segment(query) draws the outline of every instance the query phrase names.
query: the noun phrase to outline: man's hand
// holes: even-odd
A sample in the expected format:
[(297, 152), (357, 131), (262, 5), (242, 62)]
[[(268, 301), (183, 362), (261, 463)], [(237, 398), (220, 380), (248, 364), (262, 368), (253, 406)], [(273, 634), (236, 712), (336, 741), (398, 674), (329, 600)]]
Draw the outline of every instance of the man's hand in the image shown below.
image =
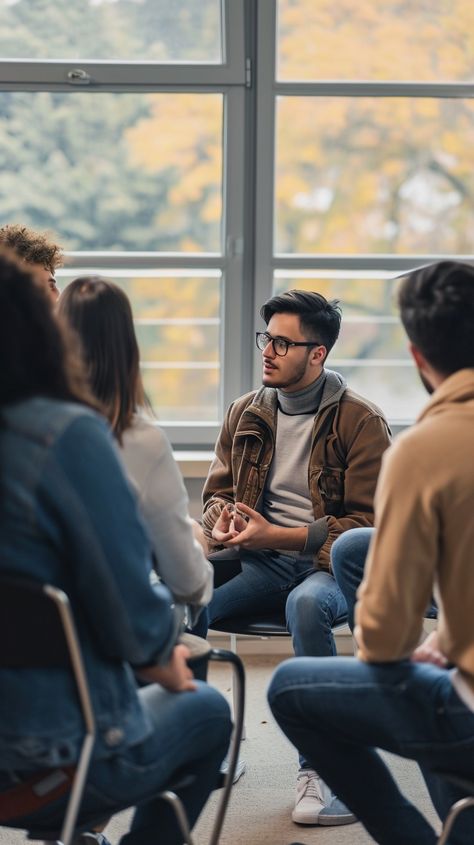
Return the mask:
[(414, 651), (411, 657), (412, 662), (417, 662), (430, 663), (444, 669), (448, 664), (447, 658), (445, 656), (440, 650), (438, 640), (438, 635), (437, 631), (433, 631)]
[(257, 511), (242, 503), (236, 503), (225, 507), (215, 525), (212, 534), (213, 538), (227, 548), (239, 547), (250, 550), (277, 549), (300, 551), (304, 548), (307, 538), (307, 526), (295, 527), (284, 527), (273, 524), (268, 521)]
[(234, 536), (229, 538), (224, 544), (228, 547), (238, 546), (247, 549), (256, 550), (274, 548), (272, 544), (275, 532), (275, 526), (270, 523), (258, 512), (242, 503), (236, 503), (235, 508), (233, 522)]
[(169, 661), (165, 666), (153, 666), (138, 670), (136, 674), (144, 680), (157, 683), (171, 692), (177, 692), (192, 691), (196, 690), (196, 685), (193, 680), (194, 676), (186, 661), (190, 656), (190, 650), (184, 645), (177, 645), (174, 648)]
[(246, 521), (236, 511), (235, 506), (231, 504), (226, 504), (213, 528), (212, 533), (213, 540), (225, 546), (236, 544), (228, 542), (235, 539), (246, 526)]

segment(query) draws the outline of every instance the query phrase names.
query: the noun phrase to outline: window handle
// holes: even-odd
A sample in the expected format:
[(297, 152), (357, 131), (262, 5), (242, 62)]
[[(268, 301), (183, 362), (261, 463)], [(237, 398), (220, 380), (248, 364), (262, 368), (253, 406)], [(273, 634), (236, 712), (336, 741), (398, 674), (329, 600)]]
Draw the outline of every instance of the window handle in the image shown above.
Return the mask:
[(80, 68), (76, 68), (68, 72), (67, 75), (68, 80), (71, 84), (80, 85), (88, 85), (92, 82), (92, 78), (87, 72)]

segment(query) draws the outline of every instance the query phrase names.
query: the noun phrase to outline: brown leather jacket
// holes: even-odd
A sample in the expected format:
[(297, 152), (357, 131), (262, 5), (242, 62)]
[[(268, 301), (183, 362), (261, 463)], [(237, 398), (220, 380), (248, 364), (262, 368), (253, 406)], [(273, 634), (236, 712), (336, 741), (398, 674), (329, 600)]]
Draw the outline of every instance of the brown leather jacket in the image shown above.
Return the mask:
[[(374, 405), (347, 388), (341, 376), (328, 370), (329, 376), (319, 409), (315, 416), (310, 460), (308, 468), (308, 483), (313, 506), (315, 523), (309, 527), (308, 536), (319, 538), (316, 551), (313, 546), (315, 568), (330, 569), (330, 547), (338, 535), (351, 528), (373, 526), (373, 501), (382, 454), (390, 444), (390, 429), (381, 411)], [(238, 398), (229, 408), (216, 445), (215, 454), (203, 491), (203, 528), (211, 550), (220, 548), (211, 537), (212, 529), (223, 507), (229, 502), (242, 502), (253, 508), (258, 505), (273, 456), (277, 414), (277, 390), (263, 387)]]

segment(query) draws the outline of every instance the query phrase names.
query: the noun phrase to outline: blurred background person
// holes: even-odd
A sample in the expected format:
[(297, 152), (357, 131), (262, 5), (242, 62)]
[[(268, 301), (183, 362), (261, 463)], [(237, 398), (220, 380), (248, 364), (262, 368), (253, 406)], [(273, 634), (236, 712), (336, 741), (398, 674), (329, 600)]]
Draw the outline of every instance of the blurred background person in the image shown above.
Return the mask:
[(61, 248), (49, 238), (46, 233), (37, 232), (24, 226), (16, 224), (11, 224), (0, 228), (0, 246), (14, 255), (25, 269), (32, 274), (36, 282), (41, 285), (51, 298), (54, 303), (58, 300), (60, 292), (55, 281), (55, 272), (63, 263), (63, 253)]

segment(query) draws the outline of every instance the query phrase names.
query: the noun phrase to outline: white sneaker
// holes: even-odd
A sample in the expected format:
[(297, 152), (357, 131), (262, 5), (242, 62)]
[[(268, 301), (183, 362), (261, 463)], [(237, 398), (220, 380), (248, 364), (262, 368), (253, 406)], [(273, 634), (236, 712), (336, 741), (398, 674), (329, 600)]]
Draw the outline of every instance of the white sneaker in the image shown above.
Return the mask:
[[(234, 785), (246, 771), (246, 763), (239, 757), (237, 762), (233, 780)], [(229, 766), (228, 756), (226, 755), (221, 765), (220, 770), (220, 774), (224, 776), (227, 775), (228, 770)]]
[(292, 819), (295, 823), (311, 825), (335, 825), (348, 824), (356, 821), (356, 817), (349, 810), (331, 791), (314, 770), (310, 769), (300, 769), (297, 779), (295, 805), (292, 815)]

